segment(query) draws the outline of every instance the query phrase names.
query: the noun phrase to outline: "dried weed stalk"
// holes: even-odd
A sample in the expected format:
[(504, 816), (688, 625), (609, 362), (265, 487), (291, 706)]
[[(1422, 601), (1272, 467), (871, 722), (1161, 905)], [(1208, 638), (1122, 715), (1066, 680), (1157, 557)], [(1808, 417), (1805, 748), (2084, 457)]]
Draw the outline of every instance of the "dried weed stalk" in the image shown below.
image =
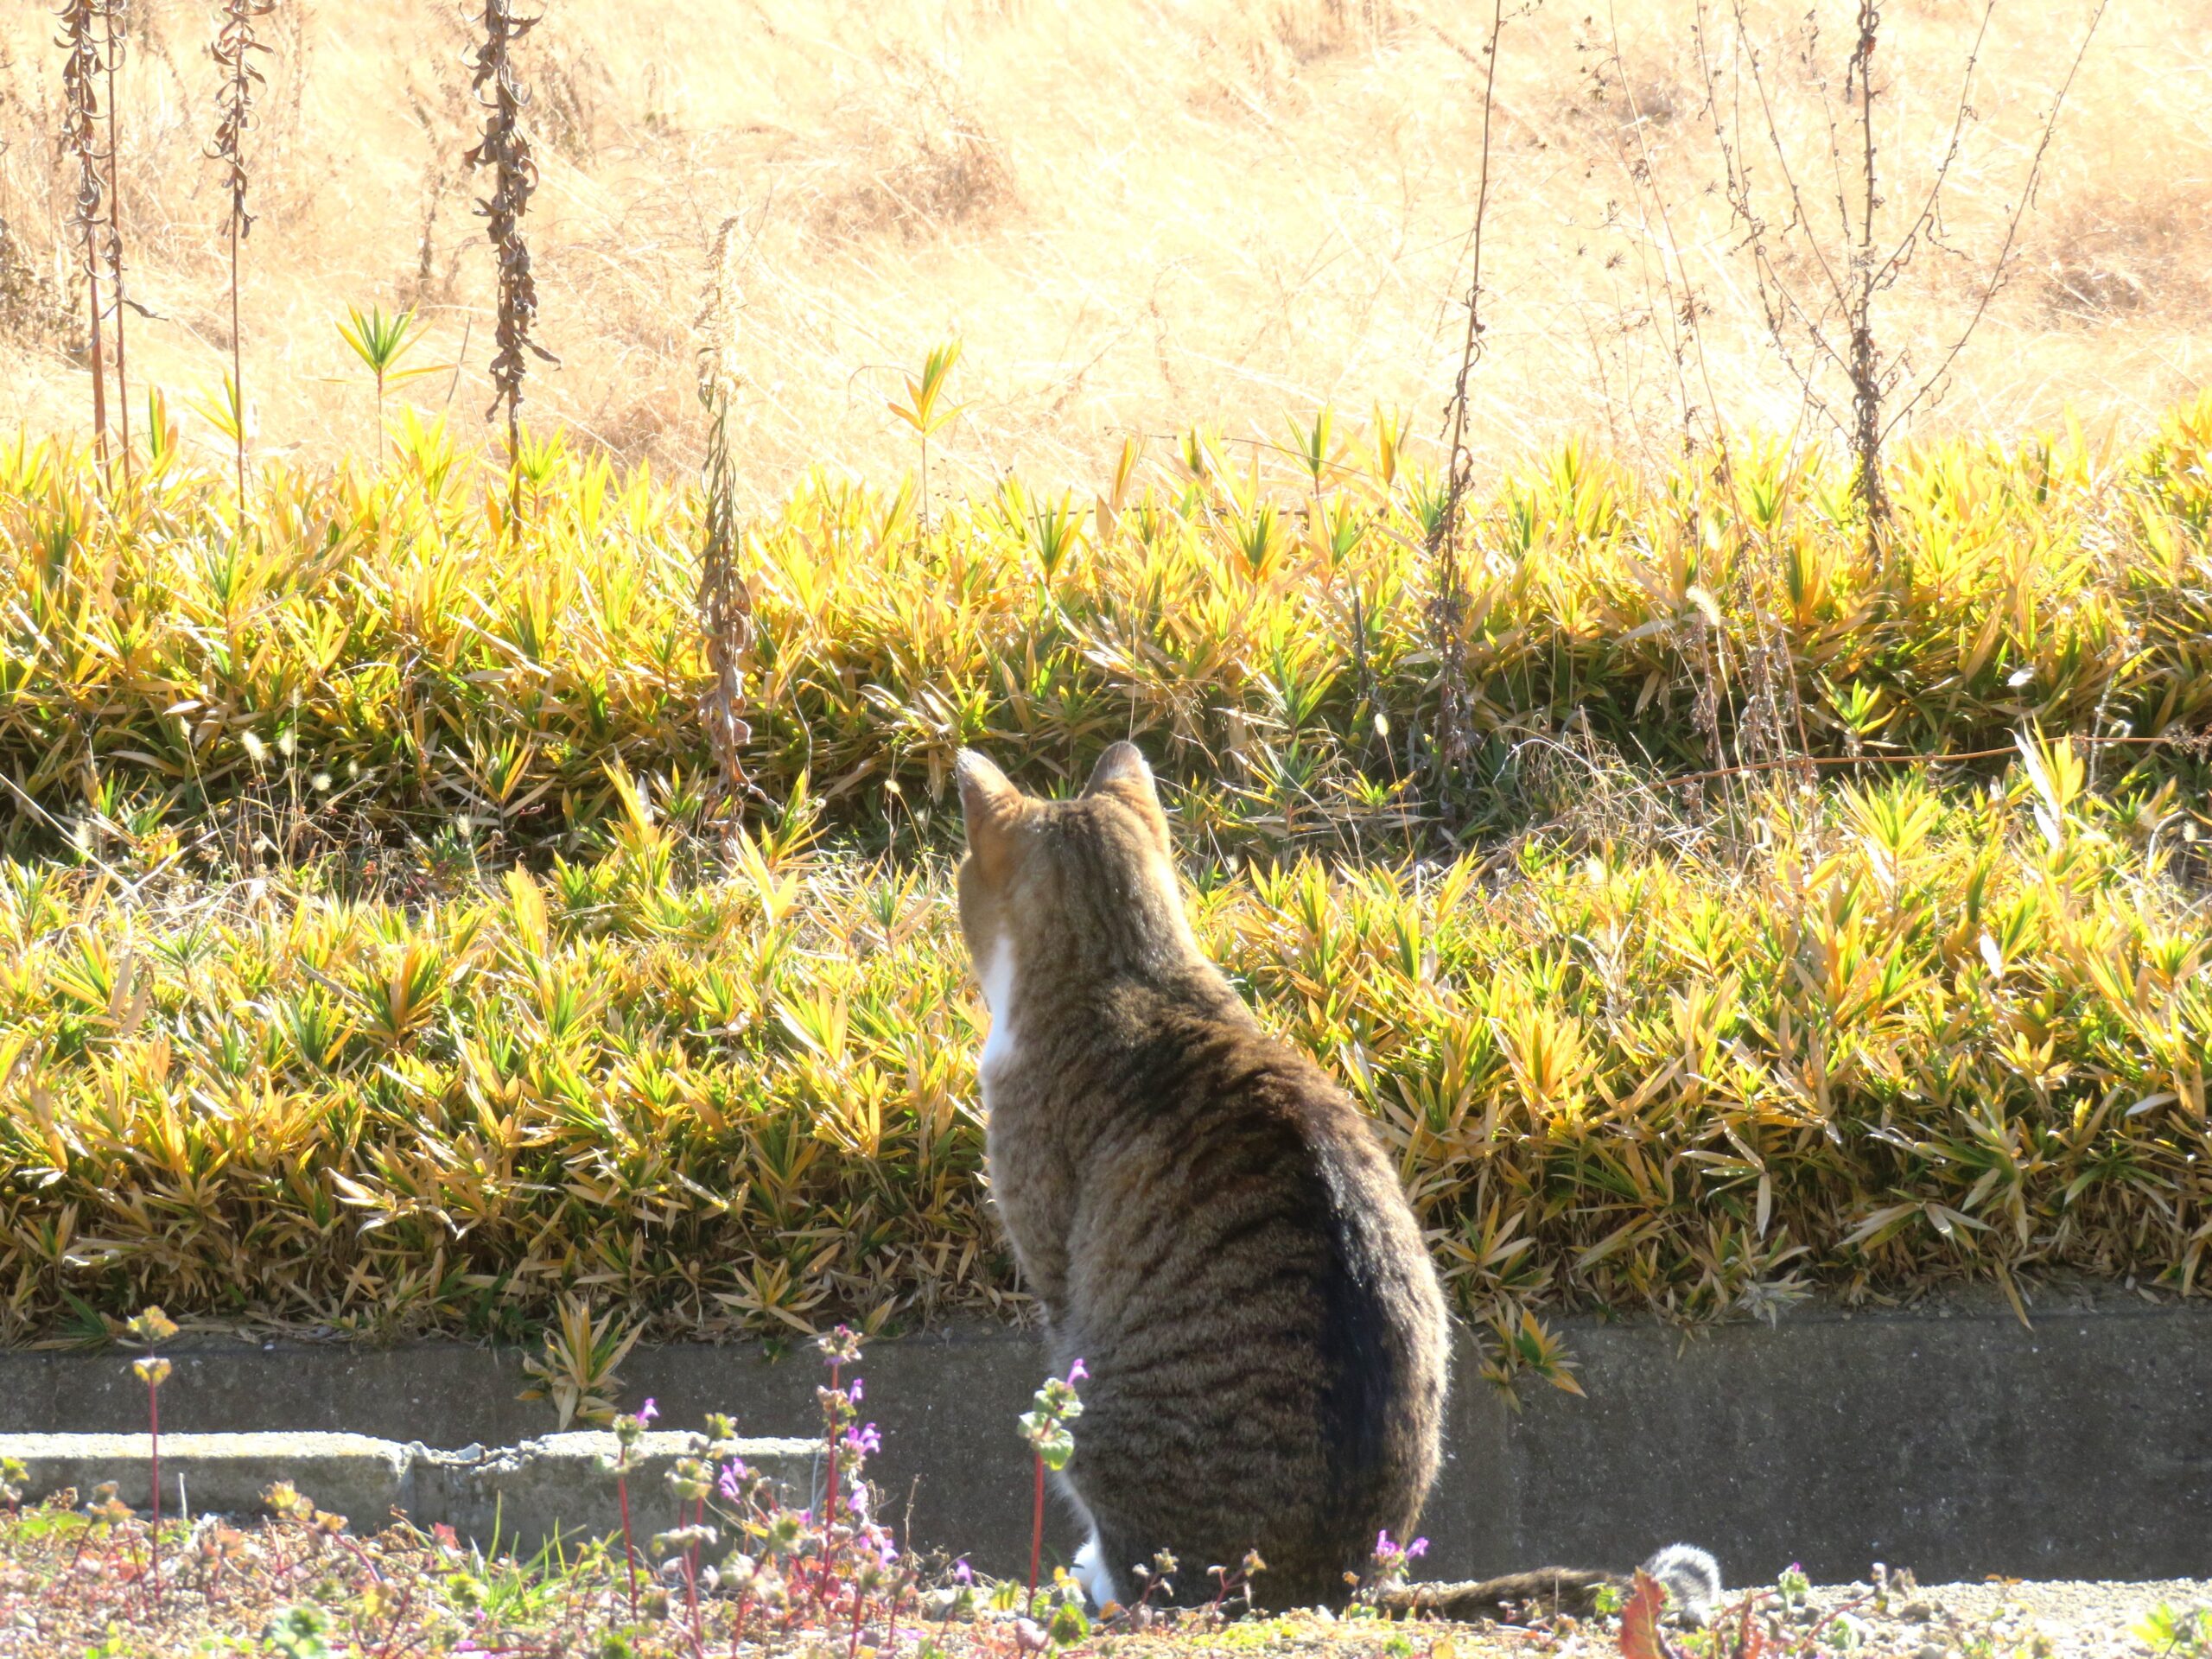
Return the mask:
[(1430, 607), (1430, 623), (1437, 649), (1440, 701), (1436, 749), (1437, 794), (1449, 820), (1449, 786), (1464, 766), (1471, 741), (1464, 638), (1466, 594), (1459, 554), (1461, 506), (1471, 478), (1472, 455), (1466, 442), (1470, 380), (1484, 350), (1480, 302), (1484, 224), (1489, 200), (1497, 57), (1505, 16), (1502, 0), (1495, 0), (1484, 48), (1479, 173), (1470, 245), (1471, 268), (1465, 300), (1465, 322), (1462, 354), (1446, 415), (1446, 481), (1441, 510), (1430, 519), (1426, 534), (1427, 555), (1437, 575)]
[(63, 70), (64, 110), (59, 150), (62, 161), (76, 164), (78, 184), (70, 222), (73, 233), (81, 239), (83, 268), (88, 288), (90, 355), (92, 375), (92, 405), (96, 448), (104, 469), (109, 459), (102, 329), (101, 270), (102, 205), (105, 193), (99, 135), (100, 76), (104, 68), (97, 25), (100, 10), (93, 0), (70, 0), (57, 14), (62, 30), (56, 41), (66, 52)]
[[(1961, 252), (1945, 242), (1944, 196), (1960, 161), (1968, 125), (1978, 120), (1975, 82), (1997, 0), (1986, 0), (1960, 75), (1947, 143), (1928, 188), (1900, 225), (1879, 226), (1882, 194), (1875, 120), (1883, 10), (1878, 0), (1859, 0), (1840, 101), (1822, 66), (1817, 20), (1808, 15), (1795, 55), (1824, 113), (1825, 140), (1814, 164), (1833, 181), (1833, 203), (1815, 207), (1816, 184), (1801, 179), (1786, 143), (1776, 100), (1780, 81), (1749, 21), (1744, 0), (1727, 0), (1731, 38), (1716, 45), (1713, 14), (1700, 0), (1692, 31), (1706, 92), (1705, 109), (1723, 163), (1726, 196), (1751, 257), (1757, 299), (1775, 352), (1801, 388), (1806, 404), (1826, 419), (1851, 448), (1867, 559), (1878, 563), (1888, 543), (1891, 512), (1881, 463), (1887, 442), (1921, 404), (1940, 396), (1953, 365), (2018, 264), (2019, 233), (2034, 201), (2058, 121), (2108, 0), (2094, 0), (2065, 73), (2042, 112), (2025, 173), (1968, 315), (1927, 373), (1916, 373), (1905, 354), (1883, 350), (1875, 324), (1876, 301), (1896, 285), (1923, 245)], [(1754, 188), (1754, 176), (1779, 180), (1778, 188)]]
[(708, 445), (703, 473), (703, 532), (698, 610), (712, 680), (702, 700), (702, 715), (719, 766), (724, 795), (732, 812), (751, 788), (741, 758), (752, 730), (743, 715), (745, 673), (750, 664), (755, 629), (750, 589), (739, 566), (741, 539), (735, 508), (735, 474), (729, 430), (734, 399), (742, 375), (737, 361), (736, 333), (742, 300), (736, 277), (738, 221), (725, 219), (715, 239), (708, 286), (698, 321), (698, 392), (708, 419)]
[(541, 19), (518, 16), (511, 0), (487, 0), (478, 20), (483, 39), (472, 48), (472, 93), (486, 114), (480, 142), (464, 156), (466, 165), (493, 171), (492, 194), (477, 204), (499, 262), (497, 346), (490, 368), (496, 395), (486, 411), (487, 420), (505, 404), (510, 474), (509, 524), (518, 526), (521, 505), (519, 411), (530, 355), (551, 363), (557, 359), (530, 338), (537, 307), (531, 253), (521, 226), (539, 177), (520, 117), (529, 98), (516, 79), (512, 52)]
[(230, 383), (229, 427), (234, 447), (240, 533), (246, 514), (246, 401), (243, 378), (240, 288), (242, 245), (255, 221), (246, 207), (250, 179), (243, 149), (245, 134), (255, 124), (254, 92), (266, 80), (254, 59), (270, 49), (255, 36), (255, 23), (276, 10), (276, 0), (225, 0), (211, 55), (224, 75), (217, 97), (219, 120), (209, 156), (221, 164), (227, 200), (226, 231), (228, 243), (232, 366)]
[(127, 375), (124, 250), (118, 170), (120, 155), (117, 73), (123, 58), (130, 0), (104, 0), (102, 6), (108, 145), (106, 156), (107, 257), (114, 317), (114, 362), (122, 466), (126, 485), (132, 474), (130, 413)]

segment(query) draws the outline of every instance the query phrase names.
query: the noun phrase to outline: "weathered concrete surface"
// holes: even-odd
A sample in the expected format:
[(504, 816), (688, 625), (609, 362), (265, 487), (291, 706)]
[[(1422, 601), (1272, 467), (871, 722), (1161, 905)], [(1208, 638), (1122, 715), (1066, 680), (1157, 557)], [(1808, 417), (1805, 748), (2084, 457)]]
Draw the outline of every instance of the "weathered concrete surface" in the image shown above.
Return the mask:
[[(1652, 1323), (1564, 1322), (1586, 1400), (1530, 1383), (1518, 1415), (1478, 1380), (1464, 1346), (1451, 1420), (1450, 1461), (1424, 1522), (1432, 1572), (1448, 1577), (1553, 1561), (1621, 1566), (1677, 1537), (1714, 1548), (1732, 1577), (1747, 1581), (1801, 1560), (1815, 1580), (1849, 1580), (1876, 1559), (1914, 1567), (1924, 1581), (1986, 1574), (2129, 1578), (2212, 1575), (2212, 1309), (2102, 1297), (2038, 1307), (2025, 1331), (2001, 1300), (1871, 1314), (1814, 1307), (1692, 1338)], [(1012, 1426), (1042, 1377), (1036, 1338), (997, 1327), (963, 1327), (872, 1345), (862, 1361), (866, 1416), (881, 1425), (885, 1452), (873, 1465), (894, 1521), (909, 1513), (913, 1541), (968, 1552), (979, 1565), (1010, 1570), (1027, 1563), (1029, 1465)], [(402, 1440), (513, 1443), (544, 1427), (544, 1407), (518, 1402), (521, 1358), (453, 1344), (377, 1351), (346, 1345), (180, 1349), (163, 1399), (163, 1427), (348, 1429)], [(811, 1434), (823, 1371), (804, 1344), (774, 1362), (756, 1344), (639, 1349), (622, 1367), (630, 1402), (656, 1395), (664, 1425), (685, 1427), (719, 1408), (750, 1433)], [(0, 1353), (0, 1428), (110, 1430), (140, 1421), (143, 1394), (118, 1355)], [(1056, 1512), (1047, 1544), (1064, 1559), (1078, 1540)]]
[(1543, 1388), (1506, 1431), (1507, 1489), (1518, 1502), (1515, 1538), (1565, 1559), (1600, 1558), (1666, 1531), (1705, 1544), (1745, 1579), (1801, 1559), (1816, 1580), (1848, 1580), (1876, 1560), (1911, 1567), (1923, 1581), (1982, 1577), (2123, 1579), (2212, 1576), (2212, 1310), (2112, 1299), (2037, 1311), (2025, 1330), (2001, 1300), (1915, 1313), (1800, 1312), (1778, 1327), (1727, 1326), (1692, 1341), (1645, 1324), (1573, 1327), (1567, 1334), (1590, 1398), (1579, 1402)]
[[(374, 1527), (404, 1503), (411, 1448), (391, 1441), (344, 1433), (251, 1432), (195, 1435), (163, 1434), (162, 1449), (162, 1501), (167, 1513), (263, 1514), (262, 1494), (274, 1481), (288, 1479), (325, 1510), (348, 1516), (359, 1526)], [(0, 1434), (0, 1458), (15, 1458), (27, 1467), (26, 1494), (39, 1499), (71, 1487), (86, 1501), (101, 1483), (115, 1481), (120, 1500), (143, 1511), (150, 1503), (149, 1441), (144, 1434)]]
[[(532, 1552), (551, 1539), (613, 1535), (621, 1525), (616, 1485), (600, 1461), (616, 1449), (611, 1433), (558, 1433), (509, 1447), (441, 1450), (352, 1433), (265, 1432), (163, 1434), (159, 1452), (163, 1506), (166, 1513), (261, 1515), (265, 1490), (285, 1479), (323, 1510), (347, 1516), (356, 1530), (372, 1530), (402, 1515), (421, 1527), (447, 1524), (464, 1541)], [(144, 1434), (0, 1433), (0, 1454), (25, 1465), (28, 1492), (40, 1498), (73, 1487), (84, 1499), (100, 1484), (113, 1480), (122, 1500), (142, 1510), (150, 1507), (150, 1443)], [(665, 1476), (691, 1444), (688, 1433), (657, 1433), (644, 1436), (629, 1483), (633, 1535), (639, 1542), (682, 1522)], [(789, 1440), (752, 1440), (741, 1443), (739, 1455), (804, 1502), (813, 1473), (815, 1446)]]

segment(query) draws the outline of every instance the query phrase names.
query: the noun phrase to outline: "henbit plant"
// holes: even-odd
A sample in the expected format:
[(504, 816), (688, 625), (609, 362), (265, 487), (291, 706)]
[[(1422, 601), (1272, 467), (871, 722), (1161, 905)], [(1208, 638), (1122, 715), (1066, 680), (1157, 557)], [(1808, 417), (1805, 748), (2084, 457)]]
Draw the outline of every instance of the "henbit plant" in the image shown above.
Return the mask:
[(618, 1442), (615, 1452), (602, 1458), (602, 1466), (615, 1478), (631, 1617), (635, 1620), (639, 1611), (637, 1556), (633, 1541), (628, 1478), (639, 1461), (639, 1446), (649, 1425), (659, 1415), (655, 1400), (648, 1397), (638, 1413), (616, 1415), (610, 1425)]
[[(856, 1376), (849, 1387), (842, 1384), (842, 1368), (858, 1362), (861, 1351), (858, 1337), (850, 1328), (842, 1324), (817, 1339), (816, 1346), (830, 1370), (830, 1386), (817, 1391), (823, 1422), (825, 1487), (823, 1514), (825, 1529), (837, 1524), (842, 1470), (849, 1450), (873, 1450), (871, 1446), (847, 1444), (858, 1432), (854, 1429), (858, 1405), (864, 1395), (864, 1382)], [(826, 1550), (816, 1586), (816, 1595), (826, 1602), (835, 1564)]]
[(519, 16), (512, 0), (486, 0), (477, 20), (483, 39), (473, 48), (472, 92), (486, 116), (480, 140), (462, 157), (465, 165), (493, 173), (491, 194), (477, 205), (497, 260), (497, 346), (490, 367), (495, 397), (486, 410), (487, 419), (505, 406), (509, 489), (507, 533), (511, 543), (521, 532), (522, 493), (520, 410), (530, 356), (549, 363), (558, 361), (531, 336), (538, 308), (531, 257), (522, 224), (539, 178), (521, 114), (529, 99), (517, 75), (512, 52), (542, 18)]
[(230, 419), (223, 423), (233, 442), (237, 496), (237, 535), (243, 541), (248, 514), (246, 450), (250, 428), (243, 366), (240, 294), (243, 245), (255, 220), (246, 208), (250, 180), (245, 149), (245, 136), (255, 124), (254, 90), (266, 80), (254, 57), (270, 50), (256, 37), (255, 24), (276, 10), (276, 0), (222, 0), (219, 25), (209, 51), (222, 74), (216, 99), (219, 118), (208, 156), (220, 163), (226, 199), (226, 226), (229, 259), (228, 296), (231, 328), (231, 370), (225, 386)]
[(928, 353), (919, 374), (906, 376), (905, 403), (888, 402), (889, 411), (916, 433), (919, 444), (920, 506), (922, 527), (926, 533), (930, 524), (931, 504), (928, 479), (929, 440), (964, 408), (964, 404), (950, 404), (938, 407), (945, 385), (963, 352), (963, 343), (957, 338), (939, 343)]
[(94, 442), (104, 473), (108, 462), (105, 372), (102, 346), (103, 303), (101, 299), (99, 239), (104, 190), (98, 132), (101, 52), (94, 25), (101, 11), (97, 0), (67, 0), (58, 14), (62, 30), (58, 42), (66, 51), (63, 67), (64, 110), (60, 141), (61, 156), (76, 163), (77, 185), (70, 222), (82, 243), (81, 267), (87, 283)]
[(147, 1388), (149, 1447), (150, 1518), (148, 1530), (153, 1604), (158, 1611), (162, 1596), (160, 1545), (161, 1497), (158, 1389), (172, 1374), (171, 1362), (151, 1351), (176, 1336), (179, 1328), (159, 1306), (148, 1306), (129, 1322), (125, 1331), (131, 1338), (149, 1351), (132, 1363), (132, 1371)]
[(1025, 1612), (1033, 1616), (1044, 1524), (1046, 1471), (1056, 1472), (1065, 1468), (1074, 1451), (1074, 1440), (1068, 1425), (1082, 1414), (1083, 1406), (1075, 1385), (1089, 1375), (1081, 1357), (1072, 1363), (1065, 1378), (1050, 1377), (1036, 1394), (1033, 1409), (1018, 1419), (1022, 1439), (1032, 1447), (1034, 1462), (1032, 1536)]
[(364, 315), (356, 305), (347, 305), (347, 320), (337, 326), (341, 338), (374, 377), (377, 423), (377, 454), (381, 467), (388, 444), (385, 426), (385, 401), (388, 385), (442, 372), (438, 365), (400, 368), (400, 359), (420, 341), (415, 312), (410, 307), (388, 316), (378, 304)]

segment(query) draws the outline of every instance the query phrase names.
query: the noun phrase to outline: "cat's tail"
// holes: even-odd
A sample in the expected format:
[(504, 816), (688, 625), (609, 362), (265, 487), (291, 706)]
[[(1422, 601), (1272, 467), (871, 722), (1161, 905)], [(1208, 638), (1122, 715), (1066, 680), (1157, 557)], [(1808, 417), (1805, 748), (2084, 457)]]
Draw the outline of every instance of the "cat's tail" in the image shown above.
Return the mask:
[[(1599, 1592), (1608, 1587), (1625, 1588), (1630, 1580), (1618, 1573), (1546, 1567), (1481, 1581), (1403, 1584), (1384, 1587), (1375, 1599), (1378, 1610), (1395, 1614), (1424, 1613), (1440, 1618), (1462, 1621), (1497, 1617), (1506, 1611), (1550, 1609), (1580, 1615), (1593, 1612)], [(1716, 1558), (1702, 1548), (1677, 1543), (1659, 1550), (1640, 1569), (1658, 1581), (1669, 1593), (1670, 1608), (1685, 1624), (1701, 1627), (1713, 1617), (1723, 1590), (1720, 1572)]]

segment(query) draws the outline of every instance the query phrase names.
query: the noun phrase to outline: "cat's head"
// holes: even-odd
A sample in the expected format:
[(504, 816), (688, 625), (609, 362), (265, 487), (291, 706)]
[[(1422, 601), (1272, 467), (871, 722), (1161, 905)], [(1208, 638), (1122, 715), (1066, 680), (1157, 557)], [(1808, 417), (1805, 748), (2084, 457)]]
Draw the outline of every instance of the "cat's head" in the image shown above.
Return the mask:
[(963, 929), (978, 973), (988, 981), (1004, 950), (1025, 982), (1043, 975), (1090, 976), (1160, 970), (1181, 963), (1194, 950), (1173, 868), (1169, 830), (1149, 767), (1134, 744), (1120, 741), (1104, 751), (1082, 794), (1063, 801), (1027, 796), (982, 754), (963, 749), (957, 766), (968, 848), (957, 880)]

